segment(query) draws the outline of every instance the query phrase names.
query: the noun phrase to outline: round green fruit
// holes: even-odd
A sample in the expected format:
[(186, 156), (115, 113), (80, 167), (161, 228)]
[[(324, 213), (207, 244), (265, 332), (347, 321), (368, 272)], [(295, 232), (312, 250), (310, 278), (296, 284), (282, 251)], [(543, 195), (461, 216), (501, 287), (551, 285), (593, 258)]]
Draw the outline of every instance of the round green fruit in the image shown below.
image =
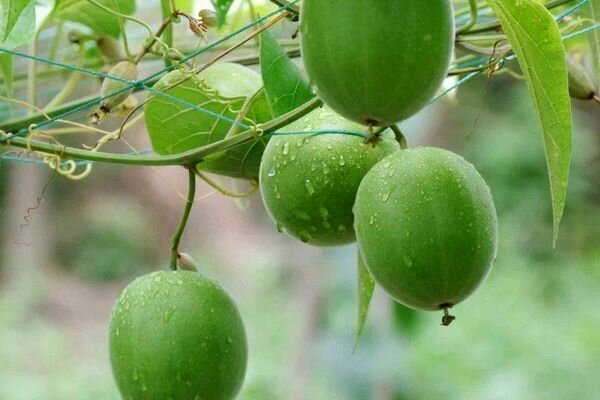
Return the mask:
[[(152, 96), (145, 107), (145, 120), (154, 151), (158, 154), (165, 155), (179, 154), (223, 139), (229, 135), (234, 135), (246, 129), (231, 123), (237, 120), (241, 109), (248, 110), (241, 122), (246, 125), (251, 125), (250, 120), (256, 123), (264, 123), (272, 118), (260, 75), (247, 67), (230, 63), (218, 63), (196, 75), (187, 76), (177, 69), (164, 76), (153, 88)], [(197, 168), (209, 172), (222, 175), (257, 180), (260, 162), (266, 143), (265, 139), (240, 146), (215, 154), (198, 164)], [(166, 93), (161, 96), (156, 91)]]
[(366, 264), (374, 279), (385, 291), (402, 304), (416, 309), (427, 310), (447, 309), (467, 298), (480, 284), (491, 270), (497, 248), (497, 218), (494, 204), (488, 186), (473, 166), (461, 157), (446, 150), (431, 148), (416, 148), (398, 152), (381, 161), (366, 175), (358, 190), (355, 208), (355, 227), (360, 250)]
[(129, 285), (121, 295), (114, 307), (110, 327), (110, 355), (114, 375), (123, 399), (142, 400), (190, 400), (197, 399), (226, 400), (235, 398), (243, 382), (247, 361), (247, 345), (244, 327), (236, 306), (227, 293), (216, 283), (195, 272), (187, 271), (164, 271), (142, 276)]
[(439, 88), (447, 74), (452, 53), (454, 36), (454, 24), (452, 3), (448, 0), (417, 1), (413, 0), (379, 0), (375, 1), (355, 0), (304, 0), (301, 13), (302, 52), (305, 65), (312, 84), (316, 87), (317, 93), (334, 111), (351, 120), (367, 125), (390, 125), (413, 115), (427, 104)]
[(380, 160), (399, 149), (392, 132), (387, 131), (376, 144), (366, 144), (364, 137), (335, 133), (316, 134), (312, 133), (300, 134), (296, 133), (314, 130), (326, 132), (340, 130), (353, 132), (366, 133), (367, 128), (344, 119), (325, 108), (313, 112), (282, 129), (281, 132), (290, 134), (274, 136), (268, 144), (264, 154), (260, 172), (260, 187), (263, 201), (268, 212), (280, 230), (309, 244), (321, 246), (343, 245), (355, 241), (352, 209), (359, 184), (370, 168)]

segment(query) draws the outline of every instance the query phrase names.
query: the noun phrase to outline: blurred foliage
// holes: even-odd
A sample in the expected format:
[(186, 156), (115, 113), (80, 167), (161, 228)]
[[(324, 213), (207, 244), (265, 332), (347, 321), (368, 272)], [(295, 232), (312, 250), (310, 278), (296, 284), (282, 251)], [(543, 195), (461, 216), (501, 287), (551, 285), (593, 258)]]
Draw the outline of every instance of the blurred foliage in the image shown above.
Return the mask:
[(55, 247), (57, 260), (60, 265), (64, 265), (66, 269), (76, 273), (85, 279), (93, 281), (108, 281), (143, 273), (153, 266), (153, 261), (149, 256), (152, 252), (151, 245), (145, 238), (151, 216), (145, 215), (144, 210), (135, 205), (134, 199), (116, 197), (95, 201), (95, 207), (91, 210), (86, 206), (75, 214), (71, 212), (62, 216), (59, 228), (63, 231)]

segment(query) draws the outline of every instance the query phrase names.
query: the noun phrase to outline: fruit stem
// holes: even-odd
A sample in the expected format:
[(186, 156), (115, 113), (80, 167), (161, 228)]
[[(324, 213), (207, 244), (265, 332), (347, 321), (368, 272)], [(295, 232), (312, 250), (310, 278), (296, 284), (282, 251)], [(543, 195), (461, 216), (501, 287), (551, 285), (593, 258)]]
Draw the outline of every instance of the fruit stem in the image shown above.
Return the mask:
[(401, 130), (396, 124), (390, 126), (395, 135), (396, 141), (399, 143), (402, 150), (405, 150), (409, 148), (406, 138)]
[(195, 200), (196, 186), (196, 177), (194, 171), (194, 166), (188, 166), (188, 194), (184, 211), (177, 229), (172, 239), (171, 249), (170, 270), (177, 270), (177, 263), (179, 252), (178, 250), (181, 238), (188, 220), (191, 210)]
[(442, 318), (442, 325), (444, 326), (448, 326), (457, 318), (454, 316), (449, 314), (449, 313), (448, 309), (452, 307), (452, 305), (450, 304), (445, 304), (440, 307), (443, 308), (444, 314)]

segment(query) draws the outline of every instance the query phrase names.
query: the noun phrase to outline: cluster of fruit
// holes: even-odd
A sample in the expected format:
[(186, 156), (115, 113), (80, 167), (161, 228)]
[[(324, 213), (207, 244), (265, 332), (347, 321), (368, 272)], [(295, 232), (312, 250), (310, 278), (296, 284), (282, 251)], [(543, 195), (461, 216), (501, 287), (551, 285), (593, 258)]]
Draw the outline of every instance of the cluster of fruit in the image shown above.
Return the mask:
[[(446, 75), (452, 52), (454, 33), (453, 9), (450, 0), (431, 0), (425, 6), (419, 1), (303, 0), (301, 22), (303, 58), (311, 83), (326, 105), (289, 125), (268, 141), (228, 150), (199, 164), (197, 168), (235, 177), (258, 178), (264, 205), (280, 230), (311, 245), (326, 246), (343, 245), (357, 241), (365, 264), (376, 282), (398, 302), (419, 310), (445, 310), (445, 325), (452, 321), (446, 310), (463, 300), (475, 290), (491, 269), (497, 246), (497, 218), (489, 188), (472, 165), (456, 154), (436, 148), (402, 149), (390, 128), (375, 136), (372, 128), (391, 126), (421, 110), (437, 92)], [(110, 350), (114, 374), (124, 399), (195, 399), (214, 400), (234, 398), (242, 384), (246, 368), (247, 350), (244, 328), (237, 307), (222, 288), (196, 272), (182, 271), (160, 272), (141, 277), (128, 286), (114, 308), (110, 332)], [(242, 66), (218, 63), (198, 76), (188, 76), (183, 84), (172, 87), (182, 76), (180, 71), (170, 72), (154, 89), (171, 88), (170, 95), (235, 119), (233, 103), (247, 106), (252, 99), (253, 120), (259, 124), (271, 118), (259, 93), (261, 76)], [(162, 99), (146, 104), (146, 122), (156, 153), (175, 154), (231, 136), (231, 128), (215, 122), (209, 133), (204, 128), (208, 115)], [(362, 132), (369, 140), (360, 136), (326, 132)], [(214, 102), (214, 93), (223, 98)]]

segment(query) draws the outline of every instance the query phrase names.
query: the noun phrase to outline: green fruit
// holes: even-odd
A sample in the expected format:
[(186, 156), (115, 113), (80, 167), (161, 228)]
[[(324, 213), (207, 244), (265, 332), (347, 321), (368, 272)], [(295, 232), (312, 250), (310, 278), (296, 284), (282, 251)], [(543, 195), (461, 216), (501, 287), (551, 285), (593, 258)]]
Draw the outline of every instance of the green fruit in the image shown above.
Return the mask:
[[(167, 93), (165, 97), (151, 92), (152, 99), (145, 105), (145, 117), (148, 131), (155, 153), (163, 155), (179, 154), (224, 139), (230, 132), (232, 125), (247, 102), (253, 101), (246, 116), (241, 122), (249, 126), (254, 122), (263, 123), (272, 118), (266, 97), (263, 92), (261, 76), (252, 70), (241, 65), (228, 63), (219, 63), (208, 68), (197, 75), (190, 76), (188, 80), (170, 89), (168, 88), (182, 81), (186, 76), (180, 71), (172, 71), (161, 79), (152, 89)], [(198, 169), (227, 176), (251, 179), (257, 179), (261, 158), (267, 141), (263, 140), (240, 146), (213, 155), (198, 165)], [(243, 127), (235, 126), (235, 134), (244, 131)], [(195, 109), (192, 105), (204, 108), (204, 110)]]
[(129, 285), (121, 295), (114, 307), (110, 327), (110, 353), (113, 372), (123, 399), (142, 400), (186, 400), (199, 399), (222, 400), (235, 398), (243, 382), (247, 360), (247, 343), (243, 324), (236, 306), (227, 293), (216, 283), (195, 272), (187, 271), (164, 271), (142, 276)]
[[(327, 246), (347, 244), (355, 241), (352, 208), (360, 181), (373, 165), (386, 156), (398, 150), (399, 146), (391, 132), (387, 131), (376, 145), (366, 144), (364, 138), (342, 134), (292, 134), (273, 137), (266, 148), (260, 170), (260, 185), (263, 201), (268, 212), (277, 225), (279, 230), (312, 245)], [(313, 130), (325, 131), (340, 130), (366, 133), (366, 128), (355, 123), (345, 120), (327, 109), (320, 109), (313, 112), (284, 128), (281, 132), (301, 132)]]
[(497, 217), (492, 197), (485, 182), (472, 165), (456, 154), (444, 150), (432, 148), (418, 148), (398, 152), (381, 161), (368, 173), (359, 188), (354, 211), (357, 239), (367, 267), (378, 284), (389, 294), (399, 302), (415, 309), (432, 310), (449, 308), (465, 299), (479, 286), (491, 269), (497, 251)]
[(334, 111), (351, 120), (367, 125), (389, 125), (412, 116), (429, 102), (441, 85), (447, 73), (452, 54), (454, 34), (453, 8), (449, 0), (416, 1), (412, 0), (379, 0), (375, 1), (355, 0), (304, 0), (301, 15), (302, 51), (304, 62), (312, 84), (316, 87), (317, 93)]

